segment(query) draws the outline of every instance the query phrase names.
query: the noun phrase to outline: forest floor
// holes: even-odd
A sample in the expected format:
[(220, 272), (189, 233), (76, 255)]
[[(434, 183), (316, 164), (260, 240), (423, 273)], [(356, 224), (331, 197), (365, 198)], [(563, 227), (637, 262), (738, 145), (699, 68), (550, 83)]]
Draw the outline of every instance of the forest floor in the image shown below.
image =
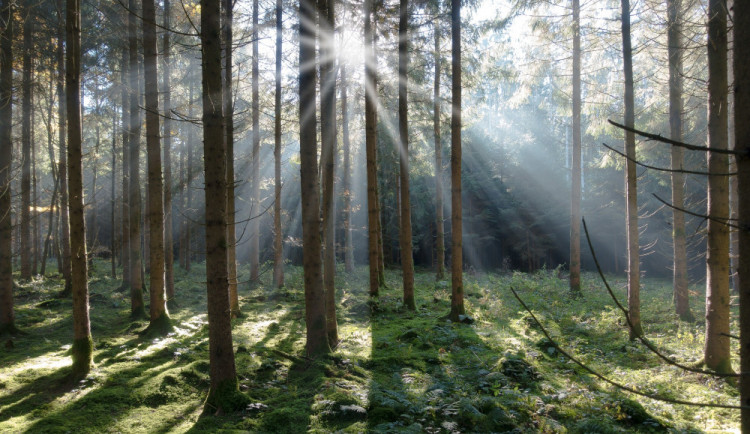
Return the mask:
[[(175, 332), (157, 339), (139, 336), (149, 322), (131, 320), (128, 294), (115, 291), (121, 282), (104, 276), (109, 264), (97, 262), (90, 284), (95, 367), (87, 378), (73, 386), (67, 381), (72, 337), (71, 301), (55, 299), (62, 281), (52, 278), (22, 284), (15, 292), (17, 324), (25, 333), (0, 349), (0, 432), (210, 432), (236, 430), (254, 432), (551, 432), (739, 432), (739, 411), (680, 405), (648, 399), (621, 391), (590, 374), (562, 355), (509, 291), (514, 287), (558, 344), (599, 373), (637, 390), (667, 398), (698, 402), (738, 404), (738, 389), (727, 381), (683, 371), (660, 360), (641, 344), (629, 341), (622, 313), (614, 306), (597, 275), (585, 274), (582, 299), (569, 299), (566, 280), (558, 278), (556, 272), (465, 275), (466, 309), (474, 324), (452, 324), (445, 319), (450, 307), (450, 281), (435, 281), (433, 272), (416, 273), (417, 310), (411, 313), (402, 307), (399, 270), (387, 271), (387, 287), (376, 300), (369, 300), (366, 267), (349, 274), (340, 269), (337, 280), (340, 343), (331, 357), (313, 362), (301, 356), (304, 343), (304, 301), (301, 268), (288, 267), (285, 289), (241, 285), (241, 304), (244, 316), (234, 321), (233, 335), (240, 388), (250, 403), (243, 412), (225, 415), (201, 415), (209, 381), (206, 303), (203, 266), (196, 263), (190, 273), (176, 269), (177, 307), (171, 311)], [(698, 361), (702, 355), (704, 322), (683, 323), (673, 313), (669, 281), (645, 279), (642, 294), (642, 315), (646, 336), (669, 356), (686, 363)], [(691, 302), (697, 318), (703, 318), (702, 290), (696, 286)], [(612, 278), (616, 294), (624, 300), (624, 280)]]

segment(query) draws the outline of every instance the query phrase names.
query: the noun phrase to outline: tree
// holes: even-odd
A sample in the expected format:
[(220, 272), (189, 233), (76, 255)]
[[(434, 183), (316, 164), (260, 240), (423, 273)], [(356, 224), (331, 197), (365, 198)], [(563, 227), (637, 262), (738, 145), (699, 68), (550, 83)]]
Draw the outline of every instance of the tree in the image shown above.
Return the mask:
[(581, 270), (580, 226), (581, 222), (581, 46), (580, 23), (580, 5), (579, 0), (572, 0), (573, 26), (573, 66), (572, 89), (572, 156), (571, 189), (570, 253), (570, 267), (569, 285), (571, 294), (575, 296), (581, 296), (580, 274)]
[(321, 97), (320, 107), (321, 137), (321, 159), (323, 184), (322, 189), (322, 197), (323, 253), (323, 278), (325, 296), (326, 326), (329, 344), (333, 347), (338, 344), (338, 329), (336, 317), (335, 278), (335, 211), (334, 190), (336, 143), (337, 139), (336, 126), (336, 112), (335, 89), (336, 81), (334, 40), (335, 20), (335, 0), (318, 0), (317, 5), (321, 24), (319, 28), (319, 46), (320, 54), (319, 58)]
[(374, 36), (372, 26), (373, 0), (365, 0), (364, 5), (365, 85), (365, 131), (366, 153), (367, 199), (368, 221), (369, 290), (370, 296), (377, 296), (381, 282), (379, 275), (380, 266), (379, 261), (379, 220), (377, 186), (377, 88), (375, 68)]
[(31, 58), (33, 50), (34, 11), (30, 1), (26, 1), (24, 10), (23, 39), (23, 78), (22, 89), (23, 109), (22, 132), (22, 167), (21, 190), (21, 270), (21, 279), (30, 280), (32, 276), (31, 241), (31, 159), (31, 150), (32, 146), (31, 129), (32, 97), (32, 62)]
[(205, 192), (205, 223), (207, 303), (209, 328), (210, 376), (210, 389), (203, 411), (221, 413), (232, 410), (237, 401), (229, 398), (239, 392), (232, 341), (231, 321), (229, 312), (227, 252), (227, 200), (226, 153), (223, 108), (223, 82), (221, 72), (221, 51), (220, 0), (201, 0), (201, 28), (203, 104)]
[[(171, 72), (171, 55), (170, 32), (166, 31), (163, 36), (162, 42), (163, 64), (163, 80), (164, 109), (165, 115), (163, 125), (164, 132), (163, 136), (164, 146), (164, 227), (165, 265), (165, 278), (166, 296), (168, 305), (175, 305), (174, 268), (173, 225), (172, 200), (172, 137), (171, 114), (172, 109), (170, 80)], [(170, 17), (171, 13), (169, 0), (163, 0), (163, 28), (170, 29)]]
[[(739, 248), (738, 272), (740, 283), (740, 310), (739, 314), (740, 330), (740, 372), (750, 372), (750, 284), (750, 249), (750, 189), (750, 124), (746, 122), (736, 122), (734, 131), (738, 184), (740, 231), (738, 235)], [(733, 66), (735, 91), (734, 96), (735, 120), (750, 119), (750, 65), (746, 62), (750, 55), (750, 3), (738, 0), (734, 5), (734, 39)], [(750, 430), (750, 375), (740, 375), (740, 402), (743, 406), (741, 413), (741, 425), (743, 433)]]
[(154, 0), (143, 0), (143, 21), (144, 77), (145, 86), (146, 130), (149, 201), (148, 214), (148, 220), (150, 236), (149, 241), (150, 283), (149, 287), (150, 297), (150, 318), (149, 331), (157, 333), (165, 333), (172, 328), (166, 306), (164, 233), (164, 213), (162, 169), (161, 158), (158, 93), (158, 79), (156, 27), (156, 17)]
[[(671, 174), (673, 215), (673, 293), (676, 312), (682, 320), (689, 321), (694, 320), (689, 305), (687, 266), (687, 252), (684, 214), (681, 210), (684, 206), (684, 194), (685, 175), (678, 171), (683, 169), (684, 161), (684, 149), (674, 145), (671, 149)], [(669, 107), (670, 135), (673, 140), (682, 141), (682, 119), (683, 105), (682, 100), (683, 52), (681, 39), (682, 27), (680, 19), (681, 0), (669, 0), (667, 5), (668, 19), (669, 92)]]
[(252, 115), (252, 126), (253, 130), (252, 139), (252, 166), (251, 201), (250, 244), (250, 281), (257, 284), (259, 277), (259, 271), (260, 231), (259, 220), (257, 217), (260, 213), (260, 195), (259, 191), (260, 177), (259, 173), (260, 163), (259, 99), (259, 70), (258, 61), (259, 55), (258, 40), (258, 12), (258, 0), (253, 0), (253, 7), (252, 18), (253, 22), (252, 43), (252, 63), (251, 67), (252, 83), (252, 99), (251, 103)]
[(273, 282), (274, 286), (278, 288), (282, 287), (284, 283), (283, 248), (283, 236), (281, 222), (281, 140), (282, 133), (281, 126), (281, 104), (282, 78), (281, 73), (282, 51), (282, 0), (276, 0), (275, 10), (276, 18), (275, 86), (274, 105), (274, 217), (274, 259)]
[(120, 91), (121, 101), (122, 145), (122, 210), (121, 214), (122, 234), (122, 251), (121, 255), (122, 261), (122, 283), (120, 288), (123, 292), (131, 290), (130, 279), (130, 232), (129, 221), (130, 217), (129, 204), (129, 163), (130, 141), (129, 121), (130, 117), (129, 108), (129, 98), (127, 85), (129, 73), (129, 55), (127, 47), (123, 46), (121, 53), (121, 71), (120, 75), (121, 81), (121, 87)]
[[(628, 268), (628, 310), (631, 324), (630, 339), (643, 335), (640, 318), (640, 274), (638, 229), (637, 180), (635, 157), (635, 135), (631, 132), (626, 130), (625, 139), (626, 158), (626, 224)], [(630, 5), (629, 0), (621, 0), (622, 21), (623, 63), (625, 82), (624, 104), (625, 108), (625, 125), (632, 128), (634, 124), (634, 99), (630, 16)]]
[(68, 197), (69, 197), (67, 153), (66, 148), (66, 104), (62, 104), (66, 98), (64, 85), (65, 81), (65, 64), (66, 60), (62, 42), (65, 38), (65, 11), (63, 0), (58, 0), (57, 4), (58, 20), (58, 26), (56, 54), (57, 60), (57, 82), (56, 91), (58, 98), (58, 144), (60, 155), (60, 168), (59, 173), (61, 198), (60, 203), (60, 235), (62, 271), (65, 283), (63, 290), (59, 297), (68, 298), (72, 292), (71, 259), (70, 231)]
[(128, 181), (129, 193), (129, 221), (130, 271), (131, 317), (140, 317), (145, 316), (145, 311), (142, 292), (144, 287), (140, 240), (141, 240), (141, 220), (142, 206), (140, 190), (140, 140), (141, 130), (139, 97), (140, 89), (138, 58), (138, 44), (136, 6), (135, 0), (129, 0), (129, 8), (131, 12), (128, 16), (129, 54), (129, 68), (128, 66), (130, 88), (129, 127), (129, 177)]
[(225, 124), (227, 191), (227, 239), (228, 269), (230, 308), (232, 317), (240, 316), (240, 311), (237, 284), (236, 245), (235, 222), (235, 198), (234, 149), (234, 108), (232, 88), (232, 50), (233, 38), (232, 34), (233, 0), (226, 0), (222, 2), (224, 18), (223, 23), (224, 61), (224, 104)]
[(326, 317), (321, 258), (320, 209), (315, 106), (316, 92), (315, 48), (316, 44), (316, 17), (315, 0), (300, 0), (299, 13), (300, 38), (299, 59), (299, 107), (300, 129), (300, 190), (302, 210), (303, 260), (305, 295), (306, 341), (306, 352), (309, 357), (330, 353), (330, 347), (327, 337)]
[(409, 142), (408, 119), (408, 87), (409, 45), (408, 36), (410, 16), (408, 0), (401, 0), (399, 13), (398, 66), (398, 97), (400, 177), (400, 242), (403, 284), (403, 300), (406, 307), (410, 310), (415, 310), (414, 289), (414, 271), (412, 247), (411, 210), (409, 180)]
[(67, 143), (68, 160), (71, 256), (71, 265), (74, 339), (71, 351), (72, 357), (72, 376), (77, 379), (83, 377), (89, 372), (92, 363), (93, 343), (90, 329), (85, 220), (84, 216), (82, 155), (81, 88), (80, 82), (81, 72), (81, 29), (80, 0), (67, 0), (66, 17), (66, 60), (65, 71), (66, 107), (68, 116)]
[(3, 0), (0, 7), (0, 22), (2, 26), (0, 33), (0, 334), (15, 331), (15, 320), (13, 300), (12, 259), (11, 187), (12, 141), (12, 78), (13, 68), (12, 61), (13, 57), (12, 44), (14, 29), (14, 3), (10, 0)]
[(728, 176), (722, 175), (728, 172), (728, 155), (710, 150), (726, 150), (728, 141), (727, 134), (728, 123), (727, 104), (728, 83), (727, 78), (727, 14), (723, 0), (710, 0), (708, 7), (708, 145), (708, 172), (714, 175), (708, 175), (708, 235), (706, 293), (706, 336), (704, 352), (704, 360), (708, 368), (724, 373), (732, 372), (730, 354), (729, 330), (730, 318), (729, 281), (729, 229), (725, 222), (729, 215)]
[(452, 244), (451, 273), (452, 290), (450, 320), (455, 322), (459, 321), (459, 315), (464, 315), (462, 267), (463, 267), (462, 248), (462, 197), (461, 180), (462, 150), (461, 133), (462, 87), (461, 64), (461, 5), (460, 0), (451, 0), (452, 54), (452, 94), (451, 139), (451, 200)]
[(436, 267), (436, 280), (443, 280), (445, 272), (445, 254), (444, 215), (443, 211), (444, 203), (443, 185), (442, 181), (443, 165), (442, 155), (443, 151), (441, 136), (441, 103), (440, 98), (441, 76), (441, 69), (442, 59), (440, 50), (441, 36), (441, 32), (439, 14), (440, 10), (438, 1), (436, 8), (436, 16), (434, 20), (434, 64), (433, 111), (433, 128), (435, 152), (435, 209), (436, 239), (435, 243)]
[(343, 178), (342, 182), (343, 198), (344, 254), (345, 271), (349, 273), (354, 271), (354, 250), (352, 240), (351, 220), (352, 204), (353, 195), (351, 181), (351, 148), (349, 128), (348, 90), (347, 71), (347, 65), (343, 62), (340, 67), (341, 81), (341, 100), (342, 122), (343, 166)]

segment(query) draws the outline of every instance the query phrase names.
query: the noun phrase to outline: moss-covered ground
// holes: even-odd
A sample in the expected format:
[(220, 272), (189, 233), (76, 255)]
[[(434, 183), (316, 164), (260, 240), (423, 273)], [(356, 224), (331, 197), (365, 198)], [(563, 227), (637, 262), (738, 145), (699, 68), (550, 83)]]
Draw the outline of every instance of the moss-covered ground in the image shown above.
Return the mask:
[[(669, 404), (622, 392), (582, 370), (558, 352), (508, 290), (514, 287), (561, 346), (599, 372), (633, 388), (668, 398), (702, 402), (737, 404), (738, 391), (724, 380), (684, 372), (661, 361), (640, 344), (630, 342), (621, 313), (616, 310), (596, 275), (583, 276), (584, 298), (569, 299), (566, 282), (555, 272), (465, 275), (466, 307), (473, 324), (452, 324), (446, 320), (450, 301), (449, 281), (436, 282), (431, 271), (416, 273), (417, 311), (409, 312), (401, 304), (399, 271), (387, 271), (388, 286), (377, 299), (369, 299), (365, 266), (350, 274), (340, 271), (337, 280), (340, 343), (330, 358), (312, 361), (303, 356), (304, 334), (303, 282), (300, 268), (288, 267), (285, 289), (273, 290), (264, 284), (241, 288), (242, 317), (234, 321), (233, 335), (240, 388), (250, 403), (244, 411), (223, 415), (201, 414), (209, 383), (204, 268), (196, 263), (190, 273), (176, 269), (177, 307), (170, 312), (175, 330), (163, 337), (144, 337), (147, 320), (131, 320), (128, 293), (116, 292), (121, 282), (104, 276), (107, 264), (97, 263), (90, 284), (95, 367), (86, 378), (72, 385), (68, 379), (72, 338), (71, 301), (55, 299), (63, 284), (55, 277), (20, 284), (15, 294), (18, 327), (27, 334), (2, 337), (0, 352), (0, 432), (18, 433), (67, 432), (396, 432), (433, 433), (476, 432), (740, 432), (738, 411)], [(642, 294), (643, 318), (646, 335), (668, 355), (687, 363), (701, 360), (704, 324), (681, 323), (672, 312), (670, 282), (646, 279)], [(702, 290), (698, 286), (691, 301), (697, 318), (703, 317)], [(612, 278), (616, 292), (624, 299), (624, 280)]]

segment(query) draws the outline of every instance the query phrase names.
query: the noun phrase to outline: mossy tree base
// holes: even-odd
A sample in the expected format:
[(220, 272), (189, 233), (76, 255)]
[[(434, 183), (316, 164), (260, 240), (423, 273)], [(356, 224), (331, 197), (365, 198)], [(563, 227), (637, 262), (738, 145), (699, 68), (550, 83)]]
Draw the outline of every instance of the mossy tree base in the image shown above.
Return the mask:
[(92, 365), (93, 343), (91, 336), (84, 338), (74, 340), (71, 350), (72, 359), (73, 363), (72, 364), (71, 379), (75, 381), (85, 377), (89, 372)]
[(6, 335), (10, 336), (21, 335), (25, 334), (25, 332), (23, 332), (19, 329), (16, 327), (14, 323), (9, 323), (11, 324), (4, 324), (0, 325), (0, 336), (4, 336)]
[(173, 331), (174, 329), (171, 319), (166, 313), (157, 319), (151, 321), (147, 327), (140, 334), (141, 336), (154, 337), (159, 336), (163, 336)]
[(203, 415), (220, 415), (237, 411), (244, 410), (251, 401), (249, 397), (239, 391), (237, 378), (222, 381), (215, 389), (210, 390), (203, 407)]

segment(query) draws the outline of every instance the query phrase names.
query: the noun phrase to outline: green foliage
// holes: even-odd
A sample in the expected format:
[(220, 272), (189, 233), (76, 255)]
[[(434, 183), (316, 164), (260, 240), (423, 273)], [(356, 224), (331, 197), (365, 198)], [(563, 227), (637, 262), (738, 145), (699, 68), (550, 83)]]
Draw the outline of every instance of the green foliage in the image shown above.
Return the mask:
[[(72, 329), (69, 303), (45, 303), (60, 289), (62, 281), (44, 281), (18, 298), (18, 325), (29, 333), (15, 338), (15, 347), (0, 354), (0, 432), (159, 432), (163, 431), (338, 432), (642, 432), (727, 430), (739, 427), (738, 414), (727, 410), (675, 406), (624, 394), (588, 375), (560, 355), (507, 290), (515, 287), (558, 344), (606, 376), (662, 396), (706, 402), (732, 402), (738, 391), (726, 382), (683, 373), (662, 363), (640, 345), (630, 342), (621, 316), (592, 275), (584, 274), (582, 284), (585, 298), (573, 300), (567, 296), (567, 284), (555, 271), (465, 276), (467, 312), (477, 321), (471, 325), (448, 323), (449, 296), (430, 272), (416, 274), (417, 310), (405, 311), (400, 298), (399, 273), (385, 273), (390, 287), (375, 300), (368, 301), (366, 268), (338, 278), (341, 343), (330, 357), (314, 360), (304, 359), (304, 317), (301, 269), (289, 266), (286, 289), (274, 290), (261, 284), (240, 298), (247, 316), (232, 323), (239, 383), (230, 386), (227, 406), (239, 411), (201, 415), (210, 384), (204, 290), (199, 271), (188, 273), (178, 270), (177, 293), (180, 309), (171, 312), (173, 331), (165, 336), (141, 337), (144, 321), (131, 322), (128, 302), (114, 290), (120, 282), (95, 276), (91, 290), (102, 295), (91, 306), (95, 369), (73, 385), (68, 382)], [(701, 357), (703, 325), (680, 322), (671, 312), (669, 282), (647, 279), (642, 293), (644, 326), (653, 342), (678, 359), (689, 362)], [(622, 298), (624, 283), (613, 278), (613, 286)]]

